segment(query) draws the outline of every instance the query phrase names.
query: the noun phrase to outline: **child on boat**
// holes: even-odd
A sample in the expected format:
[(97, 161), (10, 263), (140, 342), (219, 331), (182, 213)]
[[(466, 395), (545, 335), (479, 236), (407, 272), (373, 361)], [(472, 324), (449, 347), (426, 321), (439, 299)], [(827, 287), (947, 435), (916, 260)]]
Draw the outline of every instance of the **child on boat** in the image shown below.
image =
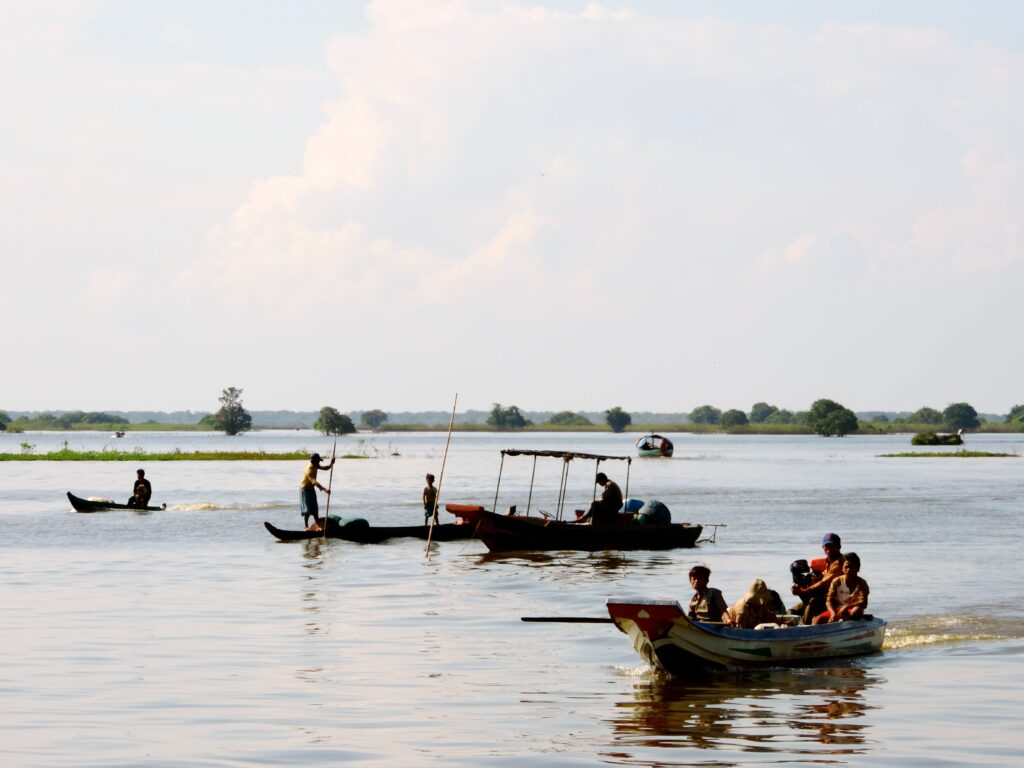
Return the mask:
[(688, 615), (690, 619), (703, 622), (723, 622), (727, 624), (732, 623), (732, 618), (729, 612), (727, 604), (722, 594), (718, 589), (709, 587), (710, 569), (702, 565), (696, 565), (689, 572), (689, 580), (695, 591), (689, 603)]
[(840, 621), (846, 619), (862, 619), (868, 603), (869, 587), (866, 581), (859, 576), (860, 564), (859, 556), (852, 552), (844, 556), (843, 575), (832, 581), (826, 600), (828, 610), (815, 617), (813, 624)]

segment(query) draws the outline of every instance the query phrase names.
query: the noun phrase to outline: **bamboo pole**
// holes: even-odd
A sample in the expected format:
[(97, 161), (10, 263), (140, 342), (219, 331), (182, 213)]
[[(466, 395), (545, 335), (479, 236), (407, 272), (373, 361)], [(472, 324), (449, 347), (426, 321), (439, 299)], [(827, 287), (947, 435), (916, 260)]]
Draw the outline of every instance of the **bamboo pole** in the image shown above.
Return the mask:
[(333, 471), (336, 454), (336, 449), (337, 439), (335, 436), (334, 444), (332, 451), (332, 461), (329, 474), (329, 481), (326, 507), (323, 525), (323, 539), (326, 540), (327, 536), (327, 530), (329, 522), (329, 514), (333, 476)]
[(430, 548), (433, 530), (437, 520), (437, 509), (440, 498), (441, 490), (443, 482), (447, 456), (456, 412), (458, 393), (456, 393), (454, 397), (452, 413), (447, 437), (442, 461), (442, 465), (438, 481), (437, 491), (435, 495), (430, 527), (425, 550), (425, 556), (429, 557)]

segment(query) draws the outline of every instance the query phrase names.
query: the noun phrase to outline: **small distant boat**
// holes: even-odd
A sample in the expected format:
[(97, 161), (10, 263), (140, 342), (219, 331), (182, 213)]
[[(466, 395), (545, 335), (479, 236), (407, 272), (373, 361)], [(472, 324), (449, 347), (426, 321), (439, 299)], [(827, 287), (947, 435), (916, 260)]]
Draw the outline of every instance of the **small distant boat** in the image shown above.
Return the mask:
[(115, 431), (112, 435), (112, 437), (117, 438), (122, 438), (126, 435), (124, 431)]
[[(429, 537), (433, 541), (452, 541), (474, 538), (473, 525), (451, 523), (434, 525), (432, 535), (428, 525), (408, 526), (371, 526), (366, 520), (359, 518), (337, 521), (332, 517), (327, 529), (326, 537), (368, 544), (376, 544), (394, 538), (413, 538), (425, 540)], [(278, 528), (269, 522), (264, 522), (265, 528), (278, 539), (285, 542), (324, 538), (323, 532), (304, 530), (286, 530)]]
[(674, 445), (668, 438), (657, 434), (651, 434), (640, 437), (636, 442), (639, 457), (672, 457), (674, 450)]
[(677, 601), (655, 600), (624, 600), (608, 599), (607, 608), (612, 622), (630, 638), (637, 653), (655, 668), (678, 677), (691, 677), (713, 671), (799, 665), (817, 660), (851, 657), (879, 652), (884, 639), (886, 622), (875, 617), (817, 625), (782, 626), (774, 624), (755, 629), (738, 629), (689, 619)]
[(67, 496), (72, 506), (76, 512), (87, 513), (115, 510), (157, 511), (166, 509), (166, 504), (159, 506), (136, 506), (114, 502), (107, 500), (95, 500), (85, 499), (76, 496), (70, 492), (67, 492)]

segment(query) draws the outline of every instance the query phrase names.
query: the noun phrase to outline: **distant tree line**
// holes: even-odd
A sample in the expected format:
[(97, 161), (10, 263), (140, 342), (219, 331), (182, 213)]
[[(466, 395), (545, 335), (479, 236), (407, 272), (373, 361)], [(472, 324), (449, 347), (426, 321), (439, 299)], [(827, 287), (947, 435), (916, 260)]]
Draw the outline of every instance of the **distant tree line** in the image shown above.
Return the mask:
[[(762, 401), (754, 403), (748, 412), (735, 408), (723, 410), (709, 404), (698, 405), (688, 414), (641, 414), (640, 424), (657, 424), (662, 427), (688, 423), (741, 431), (750, 425), (789, 425), (829, 436), (839, 436), (857, 431), (889, 431), (902, 425), (911, 428), (929, 427), (953, 431), (979, 428), (985, 421), (968, 402), (950, 403), (942, 411), (926, 405), (909, 414), (870, 414), (860, 419), (849, 409), (833, 400), (819, 399), (806, 411), (793, 412)], [(504, 406), (495, 402), (490, 412), (468, 411), (458, 415), (456, 424), (484, 424), (498, 430), (519, 430), (536, 425), (541, 427), (597, 429), (602, 416), (605, 425), (616, 432), (623, 432), (636, 421), (635, 415), (615, 406), (597, 414), (572, 411), (541, 412), (539, 416), (525, 412), (517, 406)], [(356, 419), (360, 427), (375, 430), (386, 429), (394, 421), (399, 427), (410, 424), (442, 424), (449, 416), (442, 412), (389, 414), (380, 408), (346, 414), (326, 405), (318, 412), (270, 411), (261, 426), (313, 427), (327, 435), (345, 435), (357, 432)], [(52, 412), (22, 413), (14, 418), (0, 410), (0, 430), (87, 428), (91, 425), (114, 426), (132, 423), (122, 413), (71, 411), (56, 414)], [(233, 435), (251, 430), (255, 418), (242, 405), (242, 388), (228, 387), (222, 391), (218, 411), (200, 416), (199, 426)], [(988, 418), (997, 419), (1009, 429), (1024, 430), (1024, 404), (1016, 404), (1005, 416), (988, 414)], [(146, 411), (144, 415), (158, 418), (163, 413)], [(150, 417), (147, 423), (166, 423)]]
[(13, 419), (5, 412), (0, 412), (0, 431), (5, 431), (9, 424), (12, 429), (19, 430), (25, 428), (56, 429), (69, 430), (85, 426), (102, 425), (106, 426), (128, 424), (128, 420), (123, 417), (101, 412), (68, 411), (58, 416), (50, 412), (43, 412), (31, 417), (23, 416)]

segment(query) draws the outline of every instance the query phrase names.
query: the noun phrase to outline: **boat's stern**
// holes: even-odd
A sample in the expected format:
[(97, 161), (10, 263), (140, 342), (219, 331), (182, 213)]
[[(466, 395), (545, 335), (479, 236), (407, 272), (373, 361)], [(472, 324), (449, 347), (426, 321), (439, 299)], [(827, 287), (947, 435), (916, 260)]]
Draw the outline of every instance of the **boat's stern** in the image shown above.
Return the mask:
[(459, 522), (476, 523), (480, 516), (485, 510), (483, 506), (478, 505), (456, 504), (445, 504), (445, 510), (459, 518)]

